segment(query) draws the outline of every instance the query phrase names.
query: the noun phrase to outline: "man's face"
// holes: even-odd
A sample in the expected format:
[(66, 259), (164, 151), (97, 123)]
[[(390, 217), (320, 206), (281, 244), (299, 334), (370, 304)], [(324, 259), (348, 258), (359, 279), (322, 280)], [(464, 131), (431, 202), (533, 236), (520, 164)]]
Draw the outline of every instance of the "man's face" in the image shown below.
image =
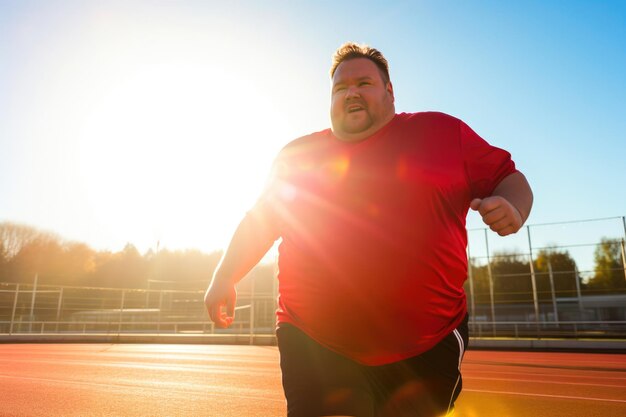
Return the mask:
[(331, 121), (333, 133), (340, 139), (350, 141), (356, 141), (364, 139), (374, 133), (390, 121), (395, 113), (393, 89), (390, 82), (385, 83), (376, 64), (367, 58), (356, 58), (345, 61), (338, 66), (332, 79), (331, 102)]

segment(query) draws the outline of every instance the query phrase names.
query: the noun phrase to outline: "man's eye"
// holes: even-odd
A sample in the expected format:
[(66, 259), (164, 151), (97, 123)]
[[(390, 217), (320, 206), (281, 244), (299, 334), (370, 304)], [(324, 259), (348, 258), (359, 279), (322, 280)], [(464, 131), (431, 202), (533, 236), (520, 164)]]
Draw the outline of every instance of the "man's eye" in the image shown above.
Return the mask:
[(337, 86), (339, 87), (335, 87), (334, 91), (337, 92), (343, 91), (347, 88), (343, 86)]
[(372, 84), (368, 81), (363, 81), (359, 83), (359, 86), (367, 86)]

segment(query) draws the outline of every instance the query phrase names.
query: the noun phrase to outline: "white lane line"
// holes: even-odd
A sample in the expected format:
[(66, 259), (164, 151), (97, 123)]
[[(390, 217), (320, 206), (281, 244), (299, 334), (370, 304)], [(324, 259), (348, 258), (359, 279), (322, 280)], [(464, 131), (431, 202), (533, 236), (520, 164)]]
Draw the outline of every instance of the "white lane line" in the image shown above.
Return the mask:
[(255, 374), (260, 376), (273, 375), (277, 372), (274, 368), (260, 368), (242, 367), (235, 369), (228, 366), (216, 364), (214, 365), (205, 365), (183, 364), (185, 365), (169, 364), (139, 363), (133, 362), (110, 362), (100, 363), (96, 361), (74, 360), (52, 361), (54, 360), (6, 360), (0, 359), (0, 362), (37, 364), (41, 364), (77, 366), (92, 366), (96, 365), (99, 367), (136, 369), (184, 372), (206, 373), (207, 372), (218, 374), (247, 375)]
[(601, 375), (597, 376), (591, 376), (571, 374), (558, 374), (546, 373), (524, 372), (500, 371), (487, 371), (472, 369), (474, 370), (464, 370), (463, 372), (464, 378), (472, 378), (472, 375), (479, 374), (487, 374), (510, 375), (514, 377), (521, 375), (539, 376), (543, 376), (553, 378), (568, 378), (602, 380), (614, 380), (619, 381), (626, 380), (626, 377), (618, 377)]
[(560, 382), (548, 380), (530, 380), (526, 379), (506, 378), (499, 378), (477, 377), (471, 377), (464, 376), (463, 379), (467, 381), (472, 380), (499, 381), (511, 382), (512, 383), (523, 382), (543, 384), (556, 385), (574, 385), (578, 386), (599, 387), (622, 388), (622, 389), (626, 388), (626, 385), (618, 385), (596, 384), (584, 383), (564, 382)]
[[(623, 360), (609, 361), (601, 361), (592, 359), (586, 360), (576, 360), (556, 362), (553, 358), (538, 359), (532, 358), (525, 358), (515, 357), (510, 359), (511, 363), (520, 364), (524, 364), (528, 363), (537, 364), (562, 365), (569, 366), (591, 366), (595, 367), (600, 366), (619, 366), (623, 367), (625, 363)], [(495, 361), (500, 360), (505, 361), (508, 359), (503, 357), (504, 358), (471, 358), (478, 361)]]
[(463, 389), (462, 393), (463, 392), (490, 393), (491, 394), (503, 394), (536, 397), (561, 398), (562, 399), (585, 400), (596, 401), (615, 402), (622, 403), (626, 403), (626, 400), (614, 399), (583, 397), (572, 396), (554, 395), (547, 394), (525, 393), (518, 392), (498, 391), (470, 389)]
[(563, 370), (578, 371), (582, 370), (586, 372), (626, 372), (626, 367), (624, 367), (624, 363), (618, 363), (619, 366), (608, 367), (601, 363), (596, 363), (595, 366), (582, 366), (574, 364), (550, 362), (548, 361), (535, 362), (527, 361), (529, 362), (508, 361), (504, 360), (500, 361), (494, 361), (470, 359), (469, 358), (464, 361), (464, 366), (475, 366), (482, 367), (486, 366), (503, 367), (518, 367), (529, 368), (546, 369)]
[[(518, 360), (530, 360), (534, 362), (542, 361), (547, 362), (553, 361), (556, 359), (569, 363), (595, 363), (599, 362), (614, 363), (623, 363), (620, 353), (595, 354), (593, 353), (584, 353), (534, 352), (529, 352), (525, 354), (522, 352), (517, 352), (512, 356)], [(484, 358), (505, 357), (512, 357), (508, 352), (494, 351), (488, 353), (484, 351), (475, 350), (472, 356)]]
[[(221, 356), (210, 354), (178, 355), (156, 354), (125, 354), (103, 353), (83, 354), (85, 353), (70, 353), (59, 355), (56, 353), (42, 353), (37, 355), (20, 352), (15, 358), (4, 354), (2, 360), (24, 360), (24, 356), (34, 360), (38, 357), (53, 358), (61, 356), (57, 359), (64, 360), (66, 355), (72, 358), (82, 357), (88, 360), (95, 358), (99, 359), (118, 358), (128, 358), (134, 360), (135, 358), (144, 359), (148, 359), (182, 361), (207, 362), (227, 362), (240, 363), (244, 360), (246, 363), (263, 364), (279, 364), (279, 357), (270, 357), (267, 359), (259, 359), (250, 355), (233, 357), (223, 355)], [(1, 349), (0, 353), (4, 353)]]
[(168, 386), (160, 387), (148, 386), (137, 384), (101, 383), (86, 381), (75, 381), (60, 379), (31, 377), (8, 375), (0, 374), (0, 378), (12, 380), (22, 380), (46, 383), (52, 383), (72, 385), (80, 387), (88, 387), (104, 388), (108, 390), (112, 388), (121, 389), (128, 393), (129, 388), (138, 389), (142, 391), (146, 390), (150, 390), (162, 393), (163, 391), (187, 394), (191, 391), (202, 393), (206, 391), (197, 388), (211, 388), (217, 390), (216, 395), (237, 398), (285, 403), (285, 399), (276, 399), (265, 396), (259, 396), (227, 393), (219, 390), (225, 388), (222, 386), (200, 385), (195, 388), (178, 389)]

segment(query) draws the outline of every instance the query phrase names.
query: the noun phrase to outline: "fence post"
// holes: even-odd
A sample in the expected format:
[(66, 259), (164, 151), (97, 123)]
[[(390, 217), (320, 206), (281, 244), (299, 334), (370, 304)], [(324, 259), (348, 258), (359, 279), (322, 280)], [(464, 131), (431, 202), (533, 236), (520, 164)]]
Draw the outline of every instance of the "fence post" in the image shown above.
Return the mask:
[(549, 256), (548, 259), (548, 267), (549, 277), (551, 290), (553, 309), (554, 315), (554, 319), (556, 322), (558, 328), (559, 325), (559, 321), (557, 304), (556, 297), (554, 280), (552, 267), (551, 262)]
[(20, 284), (18, 283), (16, 286), (14, 299), (12, 311), (11, 321), (10, 325), (9, 334), (10, 335), (13, 333), (14, 323), (19, 293)]
[(622, 239), (622, 241), (620, 243), (622, 247), (622, 265), (624, 268), (624, 278), (626, 281), (626, 250), (624, 247), (624, 239)]
[(529, 254), (530, 260), (529, 264), (530, 266), (531, 280), (533, 295), (533, 300), (535, 315), (535, 319), (538, 329), (540, 320), (539, 313), (539, 308), (537, 292), (536, 277), (534, 269), (532, 245), (531, 241), (530, 226), (526, 226), (527, 230), (528, 241), (529, 247)]
[(160, 334), (161, 330), (162, 311), (163, 299), (163, 291), (162, 288), (159, 292), (159, 305), (158, 318), (157, 329), (157, 333)]
[(489, 281), (490, 299), (490, 303), (492, 324), (493, 336), (496, 336), (496, 320), (494, 298), (494, 285), (491, 267), (489, 248), (488, 239), (488, 232), (486, 228), (484, 229), (485, 235), (485, 240), (487, 256), (487, 268)]
[(580, 277), (578, 268), (576, 265), (575, 271), (576, 279), (575, 279), (577, 295), (578, 302), (580, 314), (580, 321), (584, 320), (584, 309), (582, 299), (580, 284)]
[(30, 313), (29, 320), (29, 333), (33, 332), (32, 331), (32, 323), (34, 319), (34, 308), (36, 297), (37, 288), (38, 280), (38, 273), (36, 273), (34, 278), (34, 282), (33, 287), (31, 299)]
[(624, 272), (624, 277), (626, 281), (626, 257), (625, 240), (623, 239), (621, 239), (621, 253), (622, 261)]
[(122, 322), (122, 317), (124, 308), (125, 298), (125, 290), (122, 290), (121, 297), (121, 301), (119, 318), (118, 325), (118, 336), (119, 336), (121, 332)]
[(251, 278), (250, 313), (250, 339), (249, 344), (252, 345), (254, 344), (254, 335), (255, 303), (255, 288), (256, 274), (257, 273), (253, 272)]
[(59, 296), (57, 308), (56, 323), (55, 330), (58, 334), (61, 309), (62, 305), (63, 293), (64, 288), (62, 287), (61, 287), (59, 292)]

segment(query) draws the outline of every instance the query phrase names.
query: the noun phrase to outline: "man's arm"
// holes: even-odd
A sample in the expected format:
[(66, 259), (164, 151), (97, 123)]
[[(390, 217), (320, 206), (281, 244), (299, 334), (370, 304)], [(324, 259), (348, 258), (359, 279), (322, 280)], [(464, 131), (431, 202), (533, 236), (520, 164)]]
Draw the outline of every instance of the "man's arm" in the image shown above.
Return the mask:
[(530, 213), (533, 201), (533, 196), (532, 191), (524, 175), (518, 172), (506, 176), (497, 186), (491, 196), (481, 199), (477, 198), (473, 200), (470, 205), (471, 209), (478, 211), (480, 214), (484, 223), (501, 236), (504, 236), (515, 233), (519, 230), (527, 219)]
[(219, 328), (227, 328), (234, 320), (236, 297), (235, 284), (241, 280), (263, 257), (271, 247), (277, 238), (271, 227), (264, 222), (261, 217), (249, 212), (241, 222), (235, 232), (227, 249), (214, 273), (212, 281), (207, 290), (204, 299), (206, 308), (211, 319)]

